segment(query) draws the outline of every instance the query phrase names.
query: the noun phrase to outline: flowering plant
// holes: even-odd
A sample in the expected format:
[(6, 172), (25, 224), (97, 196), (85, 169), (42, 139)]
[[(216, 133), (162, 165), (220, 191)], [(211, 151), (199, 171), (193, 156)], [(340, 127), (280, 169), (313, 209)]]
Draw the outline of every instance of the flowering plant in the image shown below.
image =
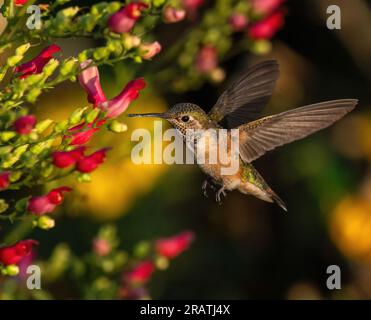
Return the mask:
[[(117, 119), (141, 93), (148, 83), (156, 85), (171, 81), (170, 90), (185, 91), (201, 85), (205, 81), (219, 82), (224, 78), (224, 72), (220, 66), (221, 61), (242, 50), (263, 53), (267, 52), (270, 46), (269, 40), (283, 24), (282, 1), (254, 0), (250, 1), (218, 0), (214, 4), (208, 1), (170, 0), (117, 1), (96, 3), (89, 8), (69, 5), (70, 0), (57, 0), (50, 4), (39, 3), (41, 24), (34, 28), (26, 28), (29, 18), (26, 8), (35, 4), (35, 0), (5, 0), (1, 10), (6, 26), (0, 37), (0, 53), (3, 59), (0, 68), (0, 191), (7, 196), (0, 200), (0, 219), (10, 233), (2, 237), (0, 248), (0, 271), (2, 275), (13, 276), (19, 274), (19, 267), (26, 257), (33, 257), (34, 248), (43, 244), (32, 239), (24, 240), (25, 235), (33, 228), (48, 230), (56, 226), (54, 212), (74, 191), (72, 187), (60, 182), (67, 177), (75, 177), (78, 182), (83, 183), (91, 181), (90, 174), (101, 166), (110, 152), (106, 145), (100, 148), (87, 145), (96, 132), (106, 130), (116, 133), (126, 132), (127, 126)], [(75, 270), (75, 276), (82, 276), (76, 268), (87, 260), (86, 268), (97, 268), (104, 273), (123, 274), (120, 281), (119, 298), (142, 298), (147, 295), (144, 286), (155, 269), (165, 269), (168, 262), (188, 247), (194, 236), (188, 231), (173, 238), (157, 240), (153, 245), (144, 245), (145, 249), (137, 258), (129, 259), (127, 254), (117, 250), (114, 227), (102, 228), (100, 235), (93, 242), (93, 250), (87, 257), (71, 259), (76, 263), (66, 263), (65, 267)], [(65, 120), (38, 119), (34, 113), (41, 95), (68, 81), (77, 82), (86, 93), (88, 106), (79, 106)], [(133, 68), (138, 76), (131, 79), (116, 97), (109, 97), (102, 87), (99, 68), (104, 65), (111, 66), (121, 64), (125, 68)], [(162, 55), (156, 57), (165, 46), (156, 40), (156, 26), (162, 24), (166, 27), (175, 23), (189, 31), (180, 42), (169, 41), (169, 46)], [(76, 55), (67, 55), (60, 39), (89, 38), (100, 45), (84, 49)], [(70, 254), (68, 247), (58, 246), (53, 255)], [(52, 268), (53, 256), (44, 265)], [(238, 44), (233, 48), (231, 40), (238, 37)], [(151, 64), (143, 63), (147, 60), (152, 60)], [(53, 274), (49, 279), (59, 278)]]

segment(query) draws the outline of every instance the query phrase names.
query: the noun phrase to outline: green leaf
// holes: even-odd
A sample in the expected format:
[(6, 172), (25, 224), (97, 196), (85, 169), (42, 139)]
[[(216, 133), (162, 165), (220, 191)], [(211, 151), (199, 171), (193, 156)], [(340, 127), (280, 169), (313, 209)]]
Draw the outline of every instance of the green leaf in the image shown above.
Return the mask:
[(9, 207), (9, 206), (5, 200), (4, 199), (0, 199), (0, 214), (5, 212)]
[(46, 119), (42, 121), (37, 123), (35, 127), (36, 131), (41, 134), (42, 133), (53, 123), (53, 120), (49, 119)]
[(29, 197), (25, 197), (27, 198), (24, 198), (20, 200), (16, 203), (15, 208), (17, 212), (25, 212), (26, 210), (27, 205), (28, 203)]

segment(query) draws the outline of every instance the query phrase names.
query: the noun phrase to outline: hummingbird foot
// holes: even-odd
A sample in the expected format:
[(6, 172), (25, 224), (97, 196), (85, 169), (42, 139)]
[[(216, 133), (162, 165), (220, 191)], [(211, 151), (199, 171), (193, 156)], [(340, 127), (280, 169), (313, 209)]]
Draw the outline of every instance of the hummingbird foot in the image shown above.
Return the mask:
[(202, 184), (202, 188), (203, 194), (206, 198), (208, 197), (207, 190), (208, 183), (209, 185), (207, 178)]
[(220, 204), (222, 203), (221, 196), (222, 194), (225, 198), (226, 197), (225, 186), (223, 186), (217, 191), (216, 196), (216, 202)]
[(213, 190), (215, 191), (215, 185), (213, 183), (212, 179), (208, 178), (206, 178), (202, 184), (202, 188), (203, 194), (205, 197), (208, 197), (207, 190), (208, 186)]

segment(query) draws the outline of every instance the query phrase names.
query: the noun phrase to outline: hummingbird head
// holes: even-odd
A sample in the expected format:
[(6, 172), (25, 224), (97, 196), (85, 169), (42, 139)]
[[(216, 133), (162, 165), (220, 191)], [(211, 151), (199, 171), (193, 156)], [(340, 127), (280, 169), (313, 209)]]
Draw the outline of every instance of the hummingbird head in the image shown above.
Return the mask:
[(198, 106), (194, 104), (188, 103), (180, 103), (175, 105), (171, 109), (164, 113), (137, 114), (129, 114), (128, 117), (156, 117), (160, 118), (165, 119), (171, 123), (184, 137), (187, 129), (204, 129), (210, 127), (211, 121), (203, 109)]

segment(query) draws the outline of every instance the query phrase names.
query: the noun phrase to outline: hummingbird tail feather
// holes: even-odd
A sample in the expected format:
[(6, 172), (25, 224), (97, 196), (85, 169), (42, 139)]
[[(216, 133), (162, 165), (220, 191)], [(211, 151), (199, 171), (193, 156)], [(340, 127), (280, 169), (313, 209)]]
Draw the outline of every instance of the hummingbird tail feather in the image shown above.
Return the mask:
[(283, 200), (272, 190), (270, 190), (271, 197), (277, 205), (281, 207), (283, 210), (287, 212), (287, 207)]

